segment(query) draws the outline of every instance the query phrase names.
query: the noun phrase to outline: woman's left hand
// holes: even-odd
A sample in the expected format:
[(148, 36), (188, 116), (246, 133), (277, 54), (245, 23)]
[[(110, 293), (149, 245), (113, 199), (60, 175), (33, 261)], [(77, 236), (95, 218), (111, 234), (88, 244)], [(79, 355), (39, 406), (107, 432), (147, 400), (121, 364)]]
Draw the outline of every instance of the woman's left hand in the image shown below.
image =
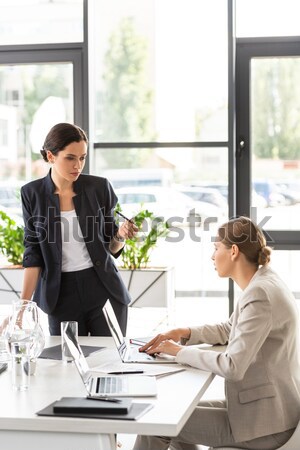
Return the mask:
[(146, 353), (151, 354), (155, 354), (164, 353), (169, 355), (176, 356), (179, 351), (184, 347), (176, 343), (172, 340), (164, 340), (159, 343), (159, 344), (149, 347)]

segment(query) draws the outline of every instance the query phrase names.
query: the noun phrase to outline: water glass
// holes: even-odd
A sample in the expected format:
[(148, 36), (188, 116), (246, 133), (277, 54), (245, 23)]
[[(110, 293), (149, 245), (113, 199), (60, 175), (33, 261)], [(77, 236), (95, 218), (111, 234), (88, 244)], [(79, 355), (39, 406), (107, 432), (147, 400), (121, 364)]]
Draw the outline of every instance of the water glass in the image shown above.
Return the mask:
[(64, 332), (68, 329), (72, 331), (77, 341), (78, 337), (78, 322), (76, 321), (62, 321), (61, 324), (61, 341), (62, 357), (62, 361), (65, 363), (69, 363), (73, 361), (73, 358), (69, 350), (64, 338)]
[(7, 316), (0, 316), (0, 362), (8, 362), (10, 359), (10, 353), (8, 345), (8, 337), (7, 333), (9, 322), (9, 317)]
[(20, 342), (11, 342), (11, 355), (12, 377), (12, 383), (13, 389), (19, 391), (23, 391), (28, 389), (30, 384), (30, 347), (31, 343), (22, 341)]

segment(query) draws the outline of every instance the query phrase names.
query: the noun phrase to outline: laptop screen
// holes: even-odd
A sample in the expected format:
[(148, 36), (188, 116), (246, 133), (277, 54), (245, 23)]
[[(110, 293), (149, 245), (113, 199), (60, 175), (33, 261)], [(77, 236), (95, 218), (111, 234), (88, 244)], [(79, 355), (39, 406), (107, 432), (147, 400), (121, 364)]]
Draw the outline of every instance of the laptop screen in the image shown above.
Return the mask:
[(89, 381), (90, 377), (89, 367), (85, 357), (79, 344), (78, 341), (70, 327), (66, 327), (64, 331), (64, 335), (65, 341), (72, 356), (79, 373), (85, 385), (87, 385)]
[(117, 348), (119, 351), (124, 348), (125, 345), (126, 347), (126, 343), (118, 322), (111, 304), (108, 298), (103, 308), (103, 312), (108, 326), (110, 330), (112, 336), (116, 344)]

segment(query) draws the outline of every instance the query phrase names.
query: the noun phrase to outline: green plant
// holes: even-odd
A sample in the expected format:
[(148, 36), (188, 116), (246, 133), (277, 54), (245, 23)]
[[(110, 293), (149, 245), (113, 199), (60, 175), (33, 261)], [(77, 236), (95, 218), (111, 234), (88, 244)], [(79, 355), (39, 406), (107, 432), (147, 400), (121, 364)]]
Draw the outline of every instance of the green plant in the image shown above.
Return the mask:
[(22, 263), (24, 248), (24, 231), (23, 227), (17, 224), (17, 222), (6, 213), (0, 209), (0, 251), (6, 258), (8, 262), (17, 265), (23, 264)]
[[(163, 221), (161, 217), (156, 217), (153, 213), (146, 209), (141, 209), (134, 217), (134, 222), (141, 231), (134, 238), (126, 240), (126, 244), (121, 255), (122, 264), (122, 268), (134, 270), (135, 269), (143, 268), (147, 267), (151, 254), (152, 250), (156, 247), (158, 238), (167, 236), (169, 232), (169, 227), (168, 223)], [(118, 203), (116, 210), (122, 211)]]

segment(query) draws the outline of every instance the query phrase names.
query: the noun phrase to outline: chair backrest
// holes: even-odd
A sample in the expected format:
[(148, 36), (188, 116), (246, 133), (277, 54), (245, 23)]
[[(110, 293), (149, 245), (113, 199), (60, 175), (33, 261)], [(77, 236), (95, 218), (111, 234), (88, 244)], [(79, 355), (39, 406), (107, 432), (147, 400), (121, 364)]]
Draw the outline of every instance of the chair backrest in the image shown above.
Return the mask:
[[(282, 446), (277, 449), (278, 450), (295, 450), (300, 449), (300, 420), (293, 434), (289, 440)], [(212, 450), (243, 450), (241, 449), (229, 447), (218, 447), (217, 449), (211, 448), (209, 449)]]
[(300, 449), (300, 419), (298, 423), (298, 424), (292, 436), (291, 437), (279, 450), (289, 450)]

